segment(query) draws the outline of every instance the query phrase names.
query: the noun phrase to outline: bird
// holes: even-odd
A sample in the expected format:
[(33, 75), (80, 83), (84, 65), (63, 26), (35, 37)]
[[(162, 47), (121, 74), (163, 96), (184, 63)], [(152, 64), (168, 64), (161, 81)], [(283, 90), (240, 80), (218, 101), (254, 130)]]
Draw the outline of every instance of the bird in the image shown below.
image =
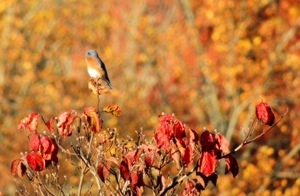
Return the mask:
[(88, 50), (85, 54), (85, 58), (87, 65), (87, 70), (90, 77), (95, 78), (99, 78), (105, 81), (107, 85), (108, 85), (110, 89), (113, 89), (113, 87), (109, 79), (105, 64), (104, 63), (99, 56), (96, 50)]

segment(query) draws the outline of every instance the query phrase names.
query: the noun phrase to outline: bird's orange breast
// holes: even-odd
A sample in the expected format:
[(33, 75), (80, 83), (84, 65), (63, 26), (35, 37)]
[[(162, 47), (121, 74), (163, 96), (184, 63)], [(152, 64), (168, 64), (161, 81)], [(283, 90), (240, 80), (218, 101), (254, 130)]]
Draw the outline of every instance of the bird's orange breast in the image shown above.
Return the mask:
[(88, 66), (95, 69), (100, 69), (100, 66), (95, 58), (90, 57), (86, 57), (86, 61)]
[(87, 67), (88, 72), (90, 76), (96, 78), (94, 77), (98, 77), (102, 78), (104, 75), (105, 74), (101, 67), (98, 62), (97, 59), (96, 59), (92, 57), (86, 57)]

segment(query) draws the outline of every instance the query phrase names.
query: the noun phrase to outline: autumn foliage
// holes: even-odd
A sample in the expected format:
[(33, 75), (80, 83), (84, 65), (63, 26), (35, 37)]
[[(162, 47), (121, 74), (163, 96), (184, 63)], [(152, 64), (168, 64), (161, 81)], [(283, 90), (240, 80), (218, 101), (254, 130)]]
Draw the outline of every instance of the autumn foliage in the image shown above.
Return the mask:
[[(41, 182), (42, 189), (62, 186), (65, 194), (78, 195), (80, 186), (82, 195), (91, 193), (97, 195), (98, 185), (106, 191), (117, 189), (118, 193), (134, 190), (147, 195), (164, 189), (166, 193), (197, 194), (201, 190), (202, 195), (300, 195), (300, 154), (300, 120), (299, 116), (300, 106), (300, 49), (299, 45), (300, 33), (299, 22), (300, 4), (299, 0), (250, 0), (246, 1), (228, 0), (215, 1), (196, 0), (160, 1), (156, 0), (130, 1), (102, 0), (69, 1), (5, 0), (0, 2), (0, 128), (0, 168), (1, 172), (0, 195), (32, 195)], [(88, 76), (84, 54), (88, 49), (95, 49), (105, 64), (114, 87), (112, 91)], [(60, 194), (49, 189), (55, 196)], [(290, 111), (284, 116), (287, 107)]]
[[(49, 179), (48, 175), (53, 171), (60, 171), (59, 164), (64, 157), (73, 157), (78, 160), (71, 164), (83, 166), (78, 177), (81, 179), (77, 188), (79, 196), (83, 188), (83, 180), (89, 171), (98, 184), (95, 191), (101, 194), (132, 195), (141, 195), (148, 191), (155, 195), (168, 195), (181, 192), (181, 195), (199, 195), (207, 186), (210, 181), (217, 187), (218, 173), (217, 169), (221, 159), (225, 159), (226, 164), (224, 173), (231, 173), (234, 178), (239, 174), (238, 160), (232, 155), (245, 145), (255, 141), (271, 130), (275, 119), (274, 114), (269, 106), (262, 102), (256, 106), (256, 119), (271, 127), (266, 131), (256, 134), (253, 126), (249, 128), (243, 143), (233, 150), (225, 136), (219, 133), (212, 133), (207, 130), (202, 130), (201, 134), (185, 125), (172, 114), (160, 114), (159, 123), (154, 134), (154, 140), (147, 141), (143, 133), (139, 131), (137, 140), (127, 140), (122, 144), (120, 138), (114, 131), (102, 130), (102, 113), (93, 107), (85, 108), (82, 115), (73, 110), (64, 112), (57, 117), (52, 117), (47, 123), (41, 114), (33, 113), (21, 120), (18, 129), (30, 132), (29, 145), (29, 152), (11, 162), (11, 173), (19, 177), (26, 175), (33, 185), (35, 192), (53, 195), (57, 192), (66, 193), (70, 191), (55, 179)], [(110, 105), (103, 108), (103, 112), (119, 117), (121, 112), (120, 108), (115, 105)], [(47, 129), (47, 133), (42, 134), (38, 133), (38, 121), (40, 117), (44, 125)], [(69, 146), (62, 146), (65, 141), (70, 140), (74, 135), (75, 139)], [(176, 170), (170, 172), (164, 169), (176, 166)], [(123, 145), (131, 142), (134, 143), (129, 149)], [(58, 158), (59, 152), (63, 157)], [(283, 118), (281, 117), (276, 124)], [(98, 97), (102, 95), (97, 93)]]

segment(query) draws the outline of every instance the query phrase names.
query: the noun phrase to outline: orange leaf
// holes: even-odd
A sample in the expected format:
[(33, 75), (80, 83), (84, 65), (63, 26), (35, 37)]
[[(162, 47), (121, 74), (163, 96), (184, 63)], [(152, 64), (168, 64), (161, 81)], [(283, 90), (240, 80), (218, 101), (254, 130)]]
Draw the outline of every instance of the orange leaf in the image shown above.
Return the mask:
[(17, 175), (18, 177), (22, 177), (25, 173), (26, 172), (26, 168), (21, 159), (17, 159), (13, 161), (11, 165), (11, 172), (13, 175)]
[(111, 104), (111, 105), (104, 107), (103, 110), (105, 112), (110, 113), (115, 116), (119, 117), (121, 115), (121, 111), (119, 107), (117, 105)]
[(100, 82), (93, 78), (91, 78), (88, 84), (88, 88), (92, 90), (91, 91), (95, 94), (101, 95), (104, 94), (110, 94), (110, 92), (109, 88), (108, 88), (100, 83)]
[(97, 115), (96, 109), (92, 107), (89, 107), (84, 109), (84, 113), (87, 117), (87, 119), (88, 125), (92, 132), (93, 131), (95, 133), (99, 133), (101, 129), (101, 121), (98, 114)]

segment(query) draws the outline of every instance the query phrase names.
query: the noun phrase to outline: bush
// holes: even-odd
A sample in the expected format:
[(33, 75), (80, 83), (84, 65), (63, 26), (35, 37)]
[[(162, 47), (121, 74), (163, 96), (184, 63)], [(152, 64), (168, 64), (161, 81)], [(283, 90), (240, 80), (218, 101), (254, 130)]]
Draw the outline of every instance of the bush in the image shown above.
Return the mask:
[[(120, 138), (116, 129), (102, 130), (103, 123), (101, 116), (111, 114), (115, 117), (122, 115), (119, 107), (113, 104), (105, 107), (86, 107), (81, 114), (74, 110), (67, 111), (46, 121), (42, 115), (34, 112), (20, 122), (18, 129), (28, 131), (29, 139), (29, 152), (23, 153), (21, 157), (13, 161), (11, 165), (11, 173), (19, 177), (27, 176), (34, 192), (41, 194), (56, 195), (75, 194), (80, 195), (84, 193), (107, 195), (111, 193), (115, 195), (140, 195), (151, 192), (155, 195), (171, 195), (175, 193), (181, 193), (181, 195), (199, 195), (206, 187), (209, 182), (217, 185), (218, 174), (217, 169), (220, 165), (220, 160), (225, 159), (225, 173), (231, 173), (234, 178), (239, 174), (239, 166), (234, 154), (246, 145), (260, 138), (278, 124), (287, 112), (286, 112), (277, 122), (271, 108), (263, 101), (256, 106), (256, 118), (245, 131), (245, 137), (240, 145), (232, 149), (226, 138), (218, 132), (211, 132), (205, 129), (200, 132), (192, 129), (183, 123), (172, 114), (159, 114), (159, 123), (155, 131), (153, 139), (147, 139), (142, 131), (137, 132), (137, 138)], [(110, 92), (108, 89), (92, 79), (89, 86), (98, 97), (100, 103), (100, 97)], [(68, 181), (72, 174), (67, 172), (70, 165), (75, 171), (77, 180)], [(29, 188), (20, 185), (17, 191), (21, 194), (28, 194)], [(43, 132), (38, 131), (38, 124), (42, 124), (47, 131)]]

